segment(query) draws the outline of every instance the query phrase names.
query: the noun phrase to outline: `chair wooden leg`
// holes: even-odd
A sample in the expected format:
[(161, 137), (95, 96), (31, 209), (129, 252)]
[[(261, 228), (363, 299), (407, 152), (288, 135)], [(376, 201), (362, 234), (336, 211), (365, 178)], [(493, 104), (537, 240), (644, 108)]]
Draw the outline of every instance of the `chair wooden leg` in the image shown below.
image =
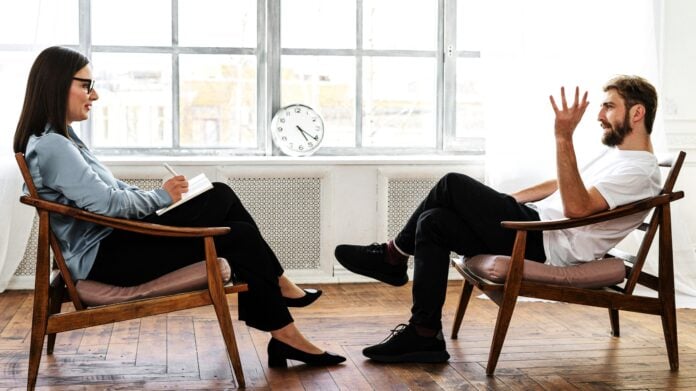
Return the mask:
[(219, 299), (213, 299), (213, 303), (220, 327), (223, 336), (238, 385), (241, 388), (245, 387), (245, 381), (242, 367), (232, 323), (229, 309), (227, 305), (227, 302), (223, 294), (223, 301), (219, 301)]
[(611, 326), (612, 332), (611, 331), (612, 336), (616, 337), (620, 337), (619, 311), (615, 309), (608, 309)]
[(658, 296), (661, 302), (661, 318), (668, 356), (671, 370), (676, 372), (679, 368), (678, 345), (674, 281), (673, 258), (670, 207), (668, 203), (657, 211), (662, 219), (660, 226), (659, 247), (659, 291)]
[(517, 231), (515, 242), (512, 253), (503, 295), (500, 301), (498, 314), (488, 361), (486, 369), (486, 374), (491, 377), (495, 370), (502, 348), (519, 293), (523, 274), (523, 264), (527, 231)]
[(35, 272), (34, 300), (33, 306), (31, 336), (30, 337), (30, 347), (28, 369), (27, 390), (34, 390), (36, 384), (43, 346), (47, 328), (48, 318), (49, 294), (49, 252), (48, 248), (49, 220), (48, 212), (44, 211), (39, 211), (39, 243), (37, 249), (37, 260)]
[(209, 292), (226, 346), (228, 353), (239, 388), (245, 388), (245, 381), (242, 367), (232, 323), (230, 312), (218, 269), (212, 270), (210, 268), (217, 268), (217, 264), (214, 243), (212, 237), (205, 237), (206, 258), (209, 280)]
[(670, 309), (665, 309), (661, 317), (663, 329), (670, 367), (671, 371), (677, 371), (679, 368), (678, 343), (677, 332), (676, 311), (674, 306)]
[(511, 300), (503, 300), (503, 301), (499, 309), (489, 356), (489, 358), (486, 369), (486, 373), (489, 377), (494, 373), (502, 348), (516, 303), (516, 296)]
[[(61, 281), (61, 285), (52, 287), (50, 288), (48, 310), (49, 317), (52, 315), (60, 313), (64, 295), (64, 287)], [(53, 354), (55, 343), (57, 333), (53, 333), (47, 335), (47, 341), (46, 354)]]
[(452, 339), (457, 339), (459, 330), (469, 301), (473, 290), (473, 285), (465, 279), (462, 284), (462, 286), (457, 309), (454, 319), (451, 336)]
[(47, 326), (48, 296), (47, 293), (40, 290), (35, 290), (30, 345), (28, 369), (28, 373), (27, 390), (34, 390), (38, 375), (38, 371), (40, 364), (45, 334)]

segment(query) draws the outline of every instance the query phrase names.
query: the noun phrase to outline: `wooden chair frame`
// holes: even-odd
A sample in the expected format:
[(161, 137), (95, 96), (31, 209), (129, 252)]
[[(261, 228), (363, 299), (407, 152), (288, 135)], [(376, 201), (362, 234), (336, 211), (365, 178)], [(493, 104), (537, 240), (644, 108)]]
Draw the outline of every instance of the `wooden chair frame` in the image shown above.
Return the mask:
[[(15, 156), (30, 194), (20, 197), (20, 202), (35, 207), (39, 217), (39, 227), (28, 375), (27, 390), (35, 388), (44, 340), (47, 335), (47, 354), (52, 354), (57, 333), (94, 326), (209, 305), (213, 305), (227, 350), (233, 371), (239, 387), (245, 387), (245, 382), (226, 295), (247, 291), (249, 287), (244, 283), (223, 284), (214, 243), (214, 236), (226, 234), (231, 230), (227, 227), (214, 227), (192, 228), (167, 226), (104, 216), (61, 204), (40, 199), (22, 152)], [(108, 227), (155, 236), (201, 238), (204, 245), (208, 288), (195, 291), (88, 308), (79, 298), (74, 281), (70, 274), (57, 241), (50, 227), (50, 213), (56, 213)], [(61, 304), (70, 300), (76, 311), (61, 313)], [(54, 254), (54, 266), (53, 271), (50, 262), (50, 248)]]
[[(494, 373), (518, 296), (608, 308), (613, 337), (619, 337), (619, 310), (657, 315), (661, 317), (670, 368), (674, 372), (679, 369), (676, 313), (674, 291), (674, 279), (670, 203), (684, 197), (684, 192), (672, 190), (685, 158), (685, 152), (679, 152), (675, 160), (660, 164), (671, 168), (661, 193), (656, 196), (582, 218), (537, 222), (521, 222), (503, 221), (501, 226), (517, 231), (507, 276), (505, 283), (495, 283), (479, 277), (467, 268), (464, 260), (453, 260), (452, 264), (464, 278), (458, 307), (455, 315), (451, 338), (456, 339), (469, 300), (475, 286), (492, 299), (499, 307), (486, 373), (490, 376)], [(627, 275), (624, 286), (612, 286), (601, 289), (587, 289), (531, 282), (522, 279), (527, 231), (567, 229), (611, 220), (647, 211), (654, 209), (650, 222), (639, 227), (645, 234), (636, 256), (613, 250), (607, 256), (625, 260)], [(642, 271), (649, 250), (659, 227), (659, 276), (654, 276)], [(633, 293), (637, 283), (657, 291), (658, 298), (640, 296)]]

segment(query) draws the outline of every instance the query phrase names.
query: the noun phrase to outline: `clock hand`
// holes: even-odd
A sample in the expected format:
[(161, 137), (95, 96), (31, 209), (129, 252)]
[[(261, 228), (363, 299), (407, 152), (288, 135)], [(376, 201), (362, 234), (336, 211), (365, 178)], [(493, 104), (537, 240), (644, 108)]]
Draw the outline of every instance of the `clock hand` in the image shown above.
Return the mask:
[[(318, 136), (314, 136), (305, 131), (297, 125), (296, 124), (297, 129), (303, 134), (303, 136), (307, 135), (316, 141), (318, 141)], [(305, 138), (306, 140), (306, 137)]]
[(296, 128), (298, 129), (305, 140), (308, 141), (307, 136), (306, 136), (304, 131), (298, 126), (296, 124)]

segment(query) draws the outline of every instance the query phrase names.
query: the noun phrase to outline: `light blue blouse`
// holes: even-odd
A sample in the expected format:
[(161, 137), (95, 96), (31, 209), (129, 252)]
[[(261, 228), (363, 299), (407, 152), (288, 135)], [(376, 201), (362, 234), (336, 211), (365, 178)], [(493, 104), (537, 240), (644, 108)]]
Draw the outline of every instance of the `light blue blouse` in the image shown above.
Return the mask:
[[(164, 189), (144, 191), (118, 180), (91, 152), (77, 136), (72, 128), (68, 127), (69, 139), (47, 126), (43, 134), (29, 138), (25, 154), (28, 167), (38, 191), (40, 198), (79, 208), (106, 216), (139, 219), (154, 213), (158, 209), (168, 206), (173, 201)], [(59, 243), (72, 277), (77, 280), (86, 278), (94, 263), (100, 241), (112, 232), (111, 228), (101, 226), (62, 215), (51, 214), (51, 227)]]

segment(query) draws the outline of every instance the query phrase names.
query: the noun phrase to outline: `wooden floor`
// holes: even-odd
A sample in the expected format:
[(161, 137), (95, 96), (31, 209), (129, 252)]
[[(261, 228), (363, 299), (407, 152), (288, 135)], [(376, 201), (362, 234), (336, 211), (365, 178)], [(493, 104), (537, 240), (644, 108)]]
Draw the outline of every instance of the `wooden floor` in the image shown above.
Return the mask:
[[(481, 389), (508, 390), (653, 390), (696, 389), (696, 310), (678, 310), (681, 370), (675, 374), (669, 371), (659, 318), (645, 315), (621, 313), (622, 338), (609, 337), (609, 322), (606, 310), (557, 303), (521, 302), (517, 306), (495, 376), (487, 377), (484, 371), (497, 307), (485, 299), (472, 299), (458, 340), (448, 339), (460, 283), (451, 282), (444, 312), (446, 341), (451, 360), (443, 364), (400, 364), (384, 365), (371, 362), (360, 354), (364, 347), (381, 341), (393, 327), (408, 320), (410, 304), (410, 285), (398, 288), (377, 284), (324, 285), (324, 296), (309, 308), (292, 310), (296, 322), (309, 338), (328, 350), (347, 356), (346, 364), (328, 368), (311, 368), (294, 361), (289, 369), (268, 369), (266, 350), (269, 335), (234, 321), (248, 389), (299, 390), (408, 390), (477, 390)], [(74, 390), (94, 389), (213, 390), (235, 388), (212, 307), (59, 334), (54, 355), (42, 357), (37, 389)], [(0, 295), (0, 389), (25, 389), (32, 299), (29, 291), (8, 291)], [(232, 309), (234, 319), (236, 303)]]

